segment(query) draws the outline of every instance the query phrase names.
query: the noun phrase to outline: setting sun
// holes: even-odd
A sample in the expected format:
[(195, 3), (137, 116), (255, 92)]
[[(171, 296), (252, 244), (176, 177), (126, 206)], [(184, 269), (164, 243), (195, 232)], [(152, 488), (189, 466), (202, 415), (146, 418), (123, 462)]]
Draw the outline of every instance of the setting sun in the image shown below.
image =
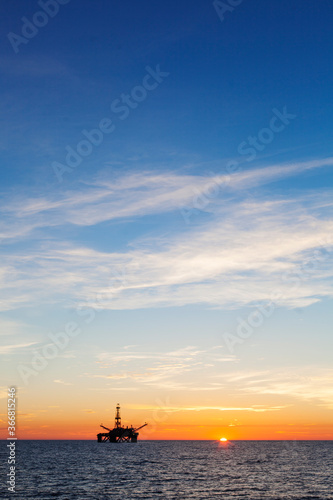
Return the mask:
[(227, 438), (223, 437), (219, 439), (221, 440), (219, 441), (226, 442), (227, 440)]

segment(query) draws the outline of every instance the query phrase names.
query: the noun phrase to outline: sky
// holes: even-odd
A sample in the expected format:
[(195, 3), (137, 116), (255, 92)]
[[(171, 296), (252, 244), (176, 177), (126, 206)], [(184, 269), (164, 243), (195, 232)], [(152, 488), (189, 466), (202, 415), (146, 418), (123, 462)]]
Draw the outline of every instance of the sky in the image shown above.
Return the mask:
[(333, 439), (332, 356), (332, 147), (332, 1), (273, 0), (153, 2), (86, 0), (22, 1), (2, 3), (0, 21), (1, 120), (0, 327), (1, 382), (0, 387), (0, 436), (6, 438), (7, 387), (17, 386), (18, 436), (22, 439), (95, 439), (101, 424), (112, 426), (116, 403), (120, 403), (124, 425), (148, 423), (139, 436), (147, 439)]

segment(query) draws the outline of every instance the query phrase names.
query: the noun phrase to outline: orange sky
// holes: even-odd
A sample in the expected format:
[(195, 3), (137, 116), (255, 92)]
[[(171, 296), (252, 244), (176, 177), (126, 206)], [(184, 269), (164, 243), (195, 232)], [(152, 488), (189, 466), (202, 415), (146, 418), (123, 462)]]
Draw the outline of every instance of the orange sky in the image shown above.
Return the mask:
[[(141, 430), (139, 438), (151, 440), (162, 439), (217, 440), (223, 437), (233, 440), (255, 440), (266, 439), (270, 440), (297, 439), (325, 440), (333, 438), (333, 425), (329, 410), (316, 415), (313, 408), (286, 408), (274, 411), (267, 411), (229, 410), (225, 411), (215, 410), (171, 410), (157, 409), (133, 410), (125, 405), (121, 410), (123, 425), (131, 425), (138, 427), (147, 421), (149, 425)], [(17, 417), (18, 427), (17, 438), (22, 439), (79, 439), (96, 440), (96, 434), (101, 431), (98, 424), (102, 423), (108, 427), (113, 427), (114, 410), (110, 408), (99, 411), (85, 409), (78, 411), (72, 407), (67, 412), (65, 407), (51, 405), (46, 408), (36, 408), (32, 411), (27, 413), (19, 411)], [(0, 437), (4, 439), (8, 436), (4, 427), (5, 417), (2, 413), (1, 418), (2, 429)]]

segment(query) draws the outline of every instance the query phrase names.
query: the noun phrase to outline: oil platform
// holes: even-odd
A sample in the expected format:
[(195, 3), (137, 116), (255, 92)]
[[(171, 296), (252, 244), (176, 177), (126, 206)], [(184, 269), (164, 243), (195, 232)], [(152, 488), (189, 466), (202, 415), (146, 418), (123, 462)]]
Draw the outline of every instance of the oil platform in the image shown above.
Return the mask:
[(129, 442), (136, 443), (139, 433), (137, 431), (149, 424), (146, 423), (138, 428), (128, 427), (122, 427), (121, 423), (120, 410), (119, 402), (116, 407), (115, 422), (115, 426), (112, 430), (102, 425), (99, 426), (109, 432), (99, 433), (97, 435), (97, 441), (100, 442)]

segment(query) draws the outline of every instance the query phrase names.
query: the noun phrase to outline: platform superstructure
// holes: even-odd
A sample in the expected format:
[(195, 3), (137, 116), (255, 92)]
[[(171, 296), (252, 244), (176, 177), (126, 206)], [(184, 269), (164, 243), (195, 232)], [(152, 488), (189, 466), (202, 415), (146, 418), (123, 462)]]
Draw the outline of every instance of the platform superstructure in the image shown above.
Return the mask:
[(115, 425), (113, 429), (110, 429), (101, 424), (100, 427), (109, 432), (99, 433), (97, 435), (97, 442), (127, 442), (136, 443), (139, 434), (138, 431), (144, 427), (149, 424), (146, 423), (141, 426), (137, 428), (132, 427), (123, 427), (121, 423), (120, 408), (119, 402), (116, 407), (115, 420)]

